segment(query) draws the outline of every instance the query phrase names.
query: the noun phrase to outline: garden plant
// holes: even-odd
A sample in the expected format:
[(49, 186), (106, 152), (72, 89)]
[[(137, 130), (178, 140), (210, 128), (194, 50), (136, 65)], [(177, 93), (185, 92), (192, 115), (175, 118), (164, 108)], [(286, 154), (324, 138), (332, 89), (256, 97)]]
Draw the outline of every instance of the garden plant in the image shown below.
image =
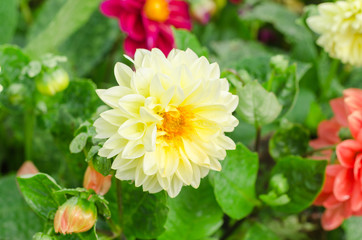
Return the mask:
[(113, 239), (210, 240), (362, 240), (362, 0), (322, 1), (318, 0), (22, 0), (0, 0), (0, 240), (109, 240)]

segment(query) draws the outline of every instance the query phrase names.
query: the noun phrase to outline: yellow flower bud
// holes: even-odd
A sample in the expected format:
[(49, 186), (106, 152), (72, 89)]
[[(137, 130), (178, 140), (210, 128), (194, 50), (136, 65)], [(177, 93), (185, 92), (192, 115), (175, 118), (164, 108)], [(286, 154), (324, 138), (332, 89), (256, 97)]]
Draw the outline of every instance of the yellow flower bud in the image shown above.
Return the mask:
[(45, 72), (39, 75), (36, 79), (36, 86), (39, 92), (43, 94), (44, 95), (52, 96), (56, 94), (58, 92), (60, 92), (67, 88), (69, 84), (69, 77), (68, 73), (64, 70), (60, 68), (56, 68), (56, 69), (49, 72)]
[(97, 211), (95, 206), (93, 202), (88, 201), (88, 200), (76, 197), (73, 197), (59, 207), (56, 213), (54, 220), (54, 228), (56, 233), (67, 234), (85, 232), (91, 229), (95, 223), (97, 219)]

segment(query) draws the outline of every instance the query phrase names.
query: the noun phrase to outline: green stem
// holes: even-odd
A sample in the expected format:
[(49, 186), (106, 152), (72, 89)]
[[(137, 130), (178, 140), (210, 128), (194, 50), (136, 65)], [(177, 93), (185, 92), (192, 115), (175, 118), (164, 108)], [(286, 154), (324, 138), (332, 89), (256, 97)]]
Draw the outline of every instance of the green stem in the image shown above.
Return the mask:
[[(339, 64), (339, 60), (335, 59), (333, 59), (331, 65), (330, 64), (330, 69), (324, 85), (325, 88), (330, 89), (331, 85), (331, 84), (333, 80), (336, 75), (338, 68)], [(329, 91), (323, 91), (323, 93), (327, 93)], [(326, 97), (328, 96), (323, 96)]]
[(237, 72), (233, 69), (226, 69), (225, 72), (227, 72), (233, 75), (244, 85), (245, 85), (245, 82), (244, 81)]
[(25, 160), (32, 160), (32, 154), (33, 140), (35, 121), (36, 121), (35, 116), (35, 112), (33, 108), (32, 104), (28, 104), (26, 108), (24, 119), (24, 123), (25, 129), (24, 128), (25, 142)]
[(274, 69), (271, 73), (271, 74), (268, 80), (268, 85), (266, 90), (267, 90), (269, 93), (272, 87), (272, 84), (274, 79), (275, 73)]
[(118, 212), (120, 219), (120, 226), (121, 226), (120, 230), (121, 240), (126, 239), (124, 234), (123, 231), (124, 226), (123, 225), (123, 212), (122, 195), (122, 182), (118, 180), (116, 180), (117, 196)]
[(327, 150), (335, 150), (337, 145), (333, 145), (329, 146), (317, 149), (314, 149), (304, 154), (304, 156), (309, 156), (315, 153), (316, 153)]
[(33, 21), (32, 13), (30, 8), (28, 4), (28, 0), (21, 0), (20, 3), (20, 9), (22, 13), (27, 24), (30, 25)]
[(257, 152), (258, 153), (260, 145), (261, 133), (261, 127), (257, 124), (255, 124), (256, 133), (255, 146), (254, 144), (255, 152)]

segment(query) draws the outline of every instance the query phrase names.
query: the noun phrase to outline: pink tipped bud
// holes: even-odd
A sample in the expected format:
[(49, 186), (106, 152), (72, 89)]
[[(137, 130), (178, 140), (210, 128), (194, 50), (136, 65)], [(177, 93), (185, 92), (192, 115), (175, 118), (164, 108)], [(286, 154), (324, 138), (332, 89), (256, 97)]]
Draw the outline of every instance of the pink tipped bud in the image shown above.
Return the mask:
[(194, 19), (198, 22), (202, 24), (205, 24), (209, 22), (211, 17), (214, 15), (217, 10), (217, 6), (215, 2), (211, 0), (202, 0), (200, 1), (192, 1), (191, 4), (191, 14)]
[(87, 189), (93, 189), (97, 194), (104, 195), (108, 192), (111, 186), (111, 181), (112, 175), (104, 176), (100, 173), (96, 171), (93, 167), (89, 166), (88, 167), (84, 176), (83, 187)]
[(32, 161), (25, 161), (21, 166), (17, 172), (16, 176), (21, 176), (29, 174), (35, 174), (39, 172), (35, 165), (34, 165)]
[(91, 229), (95, 223), (97, 219), (97, 211), (94, 203), (82, 198), (74, 197), (65, 202), (62, 206), (60, 206), (57, 211), (54, 220), (54, 228), (56, 233), (67, 234), (85, 232)]
[(235, 4), (239, 4), (243, 1), (241, 0), (230, 0), (231, 3)]

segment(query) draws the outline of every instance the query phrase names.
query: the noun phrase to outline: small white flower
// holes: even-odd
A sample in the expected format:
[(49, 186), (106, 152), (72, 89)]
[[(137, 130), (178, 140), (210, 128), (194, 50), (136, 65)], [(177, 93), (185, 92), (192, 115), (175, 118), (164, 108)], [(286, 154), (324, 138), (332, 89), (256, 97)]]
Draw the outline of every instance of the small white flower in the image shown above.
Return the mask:
[(200, 58), (191, 50), (182, 51), (174, 49), (166, 58), (158, 48), (151, 51), (138, 49), (134, 59), (135, 71), (120, 62), (115, 65), (115, 76), (119, 85), (105, 90), (97, 90), (99, 97), (113, 109), (101, 113), (100, 117), (94, 124), (97, 131), (97, 138), (108, 138), (103, 147), (99, 150), (99, 155), (110, 158), (115, 157), (112, 168), (117, 170), (116, 177), (122, 180), (134, 180), (136, 186), (143, 186), (144, 191), (154, 193), (165, 189), (171, 197), (177, 196), (183, 185), (190, 185), (197, 189), (200, 183), (200, 179), (206, 176), (210, 170), (221, 171), (219, 160), (225, 159), (227, 149), (235, 149), (235, 144), (231, 139), (225, 136), (224, 132), (230, 132), (237, 126), (238, 121), (232, 114), (238, 103), (238, 97), (228, 92), (229, 86), (226, 79), (220, 79), (220, 71), (217, 63), (210, 64), (204, 56)]
[(312, 30), (321, 35), (317, 40), (317, 44), (321, 46), (329, 53), (331, 57), (338, 58), (343, 62), (358, 66), (362, 66), (362, 0), (349, 0), (345, 1), (340, 1), (333, 3), (323, 3), (318, 6), (319, 15), (310, 17), (306, 20)]
[(0, 83), (0, 94), (3, 90), (3, 87)]

